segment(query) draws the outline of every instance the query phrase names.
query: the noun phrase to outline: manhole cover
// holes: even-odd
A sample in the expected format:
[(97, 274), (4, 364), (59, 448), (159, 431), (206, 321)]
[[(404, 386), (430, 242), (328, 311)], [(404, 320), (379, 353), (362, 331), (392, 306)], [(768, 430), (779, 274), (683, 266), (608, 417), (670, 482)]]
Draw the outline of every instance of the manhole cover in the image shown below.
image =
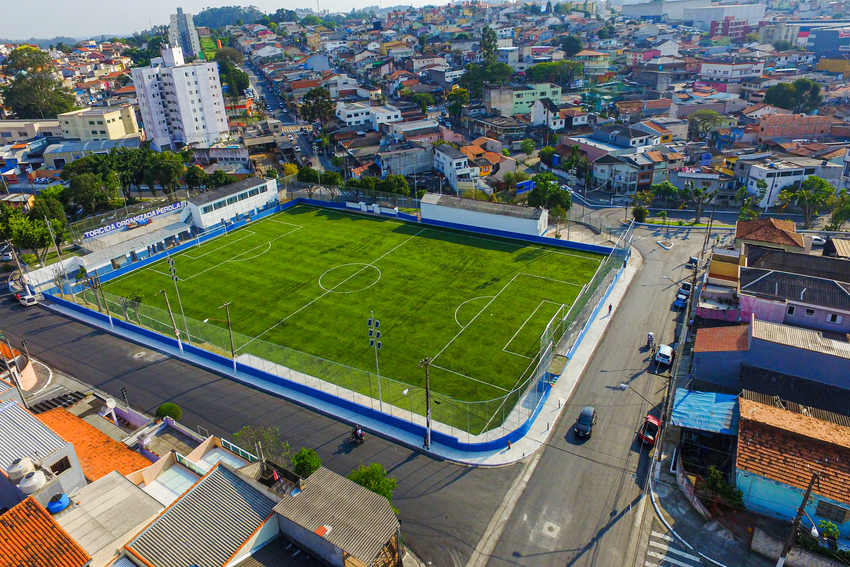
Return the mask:
[(134, 354), (133, 357), (137, 359), (143, 358), (147, 353), (145, 351), (141, 351), (139, 352)]
[(561, 528), (553, 523), (547, 521), (544, 525), (543, 530), (544, 534), (550, 537), (555, 538), (558, 534)]

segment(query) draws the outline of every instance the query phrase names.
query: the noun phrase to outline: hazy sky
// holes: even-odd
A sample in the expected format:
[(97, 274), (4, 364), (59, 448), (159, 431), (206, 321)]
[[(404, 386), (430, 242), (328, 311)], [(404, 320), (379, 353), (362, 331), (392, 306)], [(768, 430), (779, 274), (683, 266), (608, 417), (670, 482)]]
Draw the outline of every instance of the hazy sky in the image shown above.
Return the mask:
[[(233, 0), (214, 1), (206, 0), (27, 0), (4, 0), (5, 7), (0, 22), (0, 38), (14, 39), (90, 36), (128, 34), (150, 28), (150, 24), (167, 24), (169, 15), (176, 12), (176, 7), (180, 6), (187, 12), (195, 14), (205, 7), (229, 5), (254, 5), (266, 13), (285, 7), (289, 9), (308, 8), (316, 9), (316, 0), (255, 0), (248, 2)], [(382, 5), (379, 0), (318, 0), (322, 10), (349, 12), (353, 8), (378, 5), (390, 6), (403, 3), (407, 5), (426, 5), (428, 0), (384, 0)]]

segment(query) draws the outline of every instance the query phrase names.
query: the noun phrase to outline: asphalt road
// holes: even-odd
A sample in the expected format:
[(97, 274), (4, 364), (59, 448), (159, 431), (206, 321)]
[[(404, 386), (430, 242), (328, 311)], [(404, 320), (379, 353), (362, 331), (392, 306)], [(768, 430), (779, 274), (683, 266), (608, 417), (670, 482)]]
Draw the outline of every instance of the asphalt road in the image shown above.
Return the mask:
[(232, 439), (232, 434), (246, 424), (276, 426), (295, 451), (304, 446), (315, 448), (327, 468), (345, 475), (362, 463), (379, 462), (399, 481), (392, 502), (399, 509), (404, 540), (419, 557), (435, 566), (464, 566), (506, 492), (521, 469), (520, 465), (495, 469), (463, 467), (433, 459), (420, 453), (371, 435), (363, 445), (354, 447), (345, 442), (350, 426), (286, 401), (231, 381), (226, 378), (170, 358), (58, 315), (44, 307), (22, 308), (4, 296), (0, 302), (0, 326), (14, 346), (25, 338), (32, 356), (59, 371), (98, 388), (119, 399), (121, 387), (127, 388), (130, 405), (152, 415), (164, 401), (173, 401), (183, 409), (182, 423), (194, 430), (199, 424), (213, 434)]
[[(655, 244), (664, 232), (637, 229), (634, 244), (644, 257), (644, 265), (633, 281), (623, 301), (613, 315), (613, 321), (575, 390), (505, 528), (488, 563), (490, 567), (555, 565), (577, 566), (620, 567), (633, 564), (633, 557), (626, 557), (648, 460), (648, 452), (636, 439), (636, 432), (648, 411), (658, 414), (666, 383), (664, 378), (647, 372), (658, 370), (646, 348), (646, 333), (652, 331), (660, 342), (672, 342), (677, 312), (670, 309), (676, 293), (674, 283), (692, 273), (684, 268), (684, 262), (701, 248), (704, 231), (680, 230), (670, 231), (676, 245), (669, 251)], [(591, 438), (585, 441), (576, 439), (571, 428), (584, 405), (594, 405), (599, 416)], [(612, 222), (620, 212), (610, 211), (603, 213)], [(619, 390), (620, 383), (628, 383), (631, 389)], [(652, 406), (640, 396), (653, 402)]]

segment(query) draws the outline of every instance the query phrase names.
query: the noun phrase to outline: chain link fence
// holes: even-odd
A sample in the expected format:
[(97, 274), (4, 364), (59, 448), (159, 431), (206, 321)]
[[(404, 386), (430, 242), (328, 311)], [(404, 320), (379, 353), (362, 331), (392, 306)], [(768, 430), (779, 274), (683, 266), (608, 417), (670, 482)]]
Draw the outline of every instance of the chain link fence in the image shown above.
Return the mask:
[[(601, 264), (593, 278), (582, 290), (570, 308), (562, 307), (550, 321), (540, 338), (540, 349), (510, 392), (498, 398), (482, 401), (459, 400), (437, 392), (431, 391), (433, 428), (467, 443), (480, 443), (498, 439), (522, 426), (535, 412), (544, 399), (548, 386), (548, 368), (556, 354), (568, 354), (628, 256), (633, 231), (630, 227), (604, 227), (620, 233), (613, 251)], [(233, 348), (239, 363), (405, 420), (424, 426), (426, 412), (425, 391), (421, 385), (407, 383), (335, 362), (310, 354), (234, 332), (232, 336)], [(175, 336), (175, 326), (184, 342), (225, 357), (231, 357), (231, 336), (223, 320), (200, 321), (182, 316), (180, 305), (172, 300), (173, 317), (167, 310), (103, 291), (87, 288), (78, 294), (77, 302), (112, 316), (171, 337)]]

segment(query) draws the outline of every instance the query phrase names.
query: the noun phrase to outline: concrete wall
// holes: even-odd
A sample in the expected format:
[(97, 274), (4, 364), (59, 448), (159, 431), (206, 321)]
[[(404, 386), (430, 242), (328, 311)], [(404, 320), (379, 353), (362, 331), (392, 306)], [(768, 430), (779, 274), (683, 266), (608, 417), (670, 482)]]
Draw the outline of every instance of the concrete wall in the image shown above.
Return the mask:
[(748, 352), (695, 352), (691, 367), (694, 374), (698, 379), (720, 385), (727, 388), (738, 389), (738, 379), (740, 374), (741, 364), (746, 363), (762, 366), (753, 362)]
[(422, 218), (424, 219), (503, 231), (534, 236), (540, 236), (545, 233), (548, 228), (548, 211), (544, 210), (539, 219), (526, 219), (511, 216), (472, 211), (437, 205), (421, 203)]
[[(785, 565), (789, 567), (843, 567), (842, 563), (800, 548), (794, 547), (789, 553)], [(779, 557), (785, 542), (780, 539), (773, 536), (756, 527), (753, 536), (750, 549), (772, 560)]]
[(747, 359), (747, 363), (758, 367), (799, 376), (804, 376), (809, 379), (844, 388), (850, 387), (850, 360), (817, 352), (792, 347), (757, 339), (751, 339), (749, 355)]
[(296, 541), (314, 555), (336, 567), (344, 567), (344, 563), (343, 550), (335, 546), (322, 537), (313, 532), (308, 530), (297, 524), (282, 516), (278, 515), (279, 519), (280, 532), (284, 534), (294, 541)]

